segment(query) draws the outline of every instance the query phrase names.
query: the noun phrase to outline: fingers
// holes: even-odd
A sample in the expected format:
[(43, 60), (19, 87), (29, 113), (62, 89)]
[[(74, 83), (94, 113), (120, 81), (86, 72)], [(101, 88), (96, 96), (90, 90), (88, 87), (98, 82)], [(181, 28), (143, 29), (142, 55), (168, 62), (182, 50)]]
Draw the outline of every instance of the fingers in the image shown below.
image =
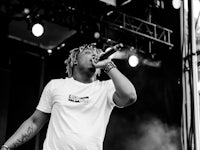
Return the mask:
[(95, 61), (93, 58), (92, 61), (93, 65), (97, 68), (102, 68), (100, 69), (105, 68), (106, 64), (111, 61), (111, 59), (107, 59), (100, 61)]

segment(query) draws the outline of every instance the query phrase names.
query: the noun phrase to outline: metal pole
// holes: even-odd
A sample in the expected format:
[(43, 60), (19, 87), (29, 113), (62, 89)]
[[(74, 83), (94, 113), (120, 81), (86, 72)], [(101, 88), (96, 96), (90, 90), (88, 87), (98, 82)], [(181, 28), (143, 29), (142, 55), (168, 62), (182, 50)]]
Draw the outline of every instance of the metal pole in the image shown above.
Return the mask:
[(188, 107), (188, 103), (190, 98), (187, 97), (191, 94), (189, 94), (188, 89), (189, 87), (187, 83), (188, 79), (188, 72), (185, 67), (186, 63), (185, 58), (187, 54), (186, 51), (186, 47), (185, 42), (186, 38), (185, 27), (186, 29), (185, 22), (185, 11), (184, 6), (185, 0), (183, 0), (180, 12), (180, 39), (181, 37), (180, 45), (182, 53), (182, 85), (183, 93), (182, 116), (181, 120), (182, 122), (181, 130), (182, 136), (181, 135), (182, 141), (182, 149), (185, 150), (189, 150), (187, 149), (188, 145), (187, 141), (188, 135), (187, 137), (188, 133), (188, 115), (190, 116), (188, 109), (190, 109), (190, 107)]
[(198, 74), (197, 61), (196, 44), (195, 27), (193, 11), (195, 9), (193, 9), (194, 7), (193, 0), (188, 0), (188, 8), (189, 30), (189, 43), (190, 41), (189, 49), (191, 50), (192, 54), (192, 69), (191, 67), (192, 71), (192, 79), (193, 89), (192, 93), (193, 95), (192, 99), (194, 102), (193, 101), (194, 109), (194, 146), (195, 150), (200, 150), (200, 114), (199, 115), (200, 109), (199, 96), (197, 87), (198, 81)]

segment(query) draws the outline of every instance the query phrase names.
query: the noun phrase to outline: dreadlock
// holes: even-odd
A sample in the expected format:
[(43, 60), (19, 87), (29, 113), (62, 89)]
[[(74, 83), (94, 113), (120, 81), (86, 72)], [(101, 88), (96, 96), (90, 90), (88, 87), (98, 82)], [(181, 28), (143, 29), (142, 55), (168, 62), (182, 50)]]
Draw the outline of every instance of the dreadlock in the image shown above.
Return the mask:
[[(98, 54), (96, 55), (100, 55), (103, 51), (102, 50), (97, 48), (96, 45), (96, 43), (93, 43), (89, 44), (85, 44), (77, 48), (75, 48), (71, 50), (70, 51), (69, 57), (63, 62), (66, 64), (66, 72), (68, 75), (68, 77), (72, 77), (73, 73), (73, 70), (74, 64), (77, 59), (78, 54), (82, 52), (87, 49), (92, 50), (90, 51), (94, 51)], [(97, 74), (100, 75), (100, 69)]]

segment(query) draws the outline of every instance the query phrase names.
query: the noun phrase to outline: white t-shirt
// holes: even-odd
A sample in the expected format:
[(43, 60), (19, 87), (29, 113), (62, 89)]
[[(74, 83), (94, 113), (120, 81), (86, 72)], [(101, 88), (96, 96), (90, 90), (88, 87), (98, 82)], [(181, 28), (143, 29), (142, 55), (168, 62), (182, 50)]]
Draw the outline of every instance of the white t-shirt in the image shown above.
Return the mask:
[(37, 109), (43, 112), (51, 113), (50, 121), (48, 127), (46, 138), (43, 145), (43, 150), (103, 150), (103, 140), (105, 135), (106, 129), (112, 109), (115, 105), (112, 97), (115, 90), (112, 80), (102, 81), (96, 81), (91, 83), (85, 84), (77, 81), (72, 78), (67, 78), (63, 79), (56, 79), (52, 80), (46, 85), (44, 89), (39, 103)]

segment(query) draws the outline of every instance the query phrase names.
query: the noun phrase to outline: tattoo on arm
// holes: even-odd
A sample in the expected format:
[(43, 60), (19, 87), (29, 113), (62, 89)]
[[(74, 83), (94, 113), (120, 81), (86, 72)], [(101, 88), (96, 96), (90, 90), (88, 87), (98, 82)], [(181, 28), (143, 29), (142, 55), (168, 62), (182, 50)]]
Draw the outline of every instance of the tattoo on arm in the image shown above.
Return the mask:
[(15, 148), (29, 140), (31, 136), (33, 133), (33, 128), (31, 125), (30, 128), (29, 126), (26, 132), (27, 133), (22, 134), (21, 138), (17, 139), (17, 141), (13, 144), (13, 148)]

